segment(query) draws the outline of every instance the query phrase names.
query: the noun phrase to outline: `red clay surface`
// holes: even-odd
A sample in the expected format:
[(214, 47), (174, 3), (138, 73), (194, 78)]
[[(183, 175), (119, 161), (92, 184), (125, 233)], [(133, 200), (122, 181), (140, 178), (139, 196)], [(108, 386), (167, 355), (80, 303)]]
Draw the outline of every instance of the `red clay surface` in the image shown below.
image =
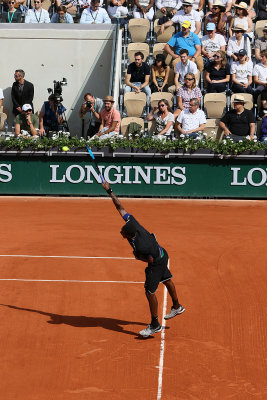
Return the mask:
[[(186, 308), (186, 312), (166, 323), (162, 377), (162, 394), (158, 393), (159, 364), (161, 340), (160, 332), (148, 340), (140, 340), (136, 333), (149, 323), (149, 313), (143, 286), (145, 264), (134, 260), (0, 257), (0, 337), (0, 391), (2, 400), (137, 400), (184, 400), (267, 399), (266, 366), (266, 322), (267, 264), (266, 249), (267, 201), (230, 202), (222, 201), (136, 200), (123, 199), (122, 203), (146, 228), (155, 233), (160, 244), (167, 248), (170, 258), (170, 266), (181, 302)], [(132, 257), (130, 246), (118, 234), (123, 222), (110, 200), (80, 199), (1, 198), (1, 255), (25, 255), (95, 257)], [(9, 281), (5, 279), (112, 281), (117, 282), (45, 282)], [(162, 285), (158, 291), (160, 322), (162, 316), (164, 291)], [(120, 283), (116, 281), (133, 281), (138, 283)], [(171, 304), (168, 298), (168, 311)]]

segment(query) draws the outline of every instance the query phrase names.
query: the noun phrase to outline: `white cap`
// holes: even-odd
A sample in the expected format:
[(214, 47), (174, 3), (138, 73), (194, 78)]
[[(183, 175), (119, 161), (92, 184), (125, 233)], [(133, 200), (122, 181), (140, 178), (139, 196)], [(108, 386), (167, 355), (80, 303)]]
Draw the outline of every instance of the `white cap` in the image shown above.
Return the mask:
[(22, 107), (22, 111), (25, 111), (23, 112), (30, 110), (32, 110), (32, 106), (29, 104), (24, 104)]

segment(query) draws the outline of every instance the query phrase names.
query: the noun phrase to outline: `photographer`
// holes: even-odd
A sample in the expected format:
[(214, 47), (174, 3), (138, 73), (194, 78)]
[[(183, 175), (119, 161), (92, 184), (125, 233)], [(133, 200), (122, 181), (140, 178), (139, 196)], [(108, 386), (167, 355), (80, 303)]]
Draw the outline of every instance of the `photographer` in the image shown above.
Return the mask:
[(61, 130), (62, 126), (61, 126), (65, 121), (64, 117), (64, 113), (66, 109), (61, 103), (57, 104), (55, 100), (56, 100), (55, 95), (51, 94), (48, 99), (49, 100), (44, 103), (40, 112), (39, 119), (40, 128), (39, 135), (42, 136), (46, 133), (50, 131), (57, 131)]
[(91, 93), (86, 93), (84, 96), (84, 101), (79, 111), (79, 115), (83, 122), (83, 128), (82, 137), (87, 136), (91, 137), (95, 135), (98, 131), (101, 123), (101, 119), (100, 114), (104, 107), (104, 103), (102, 99), (94, 97)]

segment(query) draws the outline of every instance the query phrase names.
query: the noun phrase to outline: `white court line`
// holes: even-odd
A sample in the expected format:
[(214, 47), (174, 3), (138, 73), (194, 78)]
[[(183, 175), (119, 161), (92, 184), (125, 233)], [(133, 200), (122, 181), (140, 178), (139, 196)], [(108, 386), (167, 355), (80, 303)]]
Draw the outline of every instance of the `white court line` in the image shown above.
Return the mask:
[[(162, 324), (161, 338), (160, 353), (159, 366), (158, 385), (157, 400), (161, 400), (162, 396), (162, 391), (163, 371), (164, 358), (165, 344), (165, 330), (166, 322), (164, 318), (166, 314), (167, 306), (167, 289), (165, 285), (164, 287), (164, 296), (163, 303)], [(168, 261), (168, 269), (169, 267), (169, 259)]]
[(110, 259), (129, 260), (136, 260), (135, 258), (121, 257), (103, 257), (85, 256), (60, 256), (54, 255), (50, 256), (42, 255), (22, 255), (2, 254), (0, 257), (11, 257), (38, 258), (57, 258), (76, 259)]
[(117, 283), (122, 284), (120, 283), (129, 284), (144, 284), (144, 282), (132, 281), (102, 281), (82, 280), (59, 280), (39, 279), (31, 279), (13, 278), (0, 278), (0, 281), (12, 281), (31, 282), (54, 282), (73, 283)]

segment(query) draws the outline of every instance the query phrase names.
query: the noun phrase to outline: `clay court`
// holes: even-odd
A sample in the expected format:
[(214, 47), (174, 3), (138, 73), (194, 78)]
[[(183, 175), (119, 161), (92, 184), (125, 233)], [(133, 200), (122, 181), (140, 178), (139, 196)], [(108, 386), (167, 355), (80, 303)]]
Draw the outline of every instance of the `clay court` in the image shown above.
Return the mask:
[[(0, 354), (1, 359), (0, 388), (1, 398), (5, 400), (140, 400), (207, 400), (211, 399), (258, 400), (267, 398), (266, 365), (266, 331), (267, 255), (266, 245), (267, 201), (224, 201), (121, 199), (125, 209), (149, 230), (155, 233), (160, 244), (167, 249), (170, 257), (170, 266), (181, 303), (187, 312), (166, 322), (163, 331), (148, 339), (139, 338), (138, 332), (150, 322), (149, 310), (143, 287), (145, 264), (134, 259), (128, 242), (123, 240), (119, 232), (123, 222), (110, 199), (30, 198), (6, 198), (0, 198), (1, 211), (0, 292), (1, 337)], [(159, 322), (172, 305), (162, 284), (158, 290)]]

